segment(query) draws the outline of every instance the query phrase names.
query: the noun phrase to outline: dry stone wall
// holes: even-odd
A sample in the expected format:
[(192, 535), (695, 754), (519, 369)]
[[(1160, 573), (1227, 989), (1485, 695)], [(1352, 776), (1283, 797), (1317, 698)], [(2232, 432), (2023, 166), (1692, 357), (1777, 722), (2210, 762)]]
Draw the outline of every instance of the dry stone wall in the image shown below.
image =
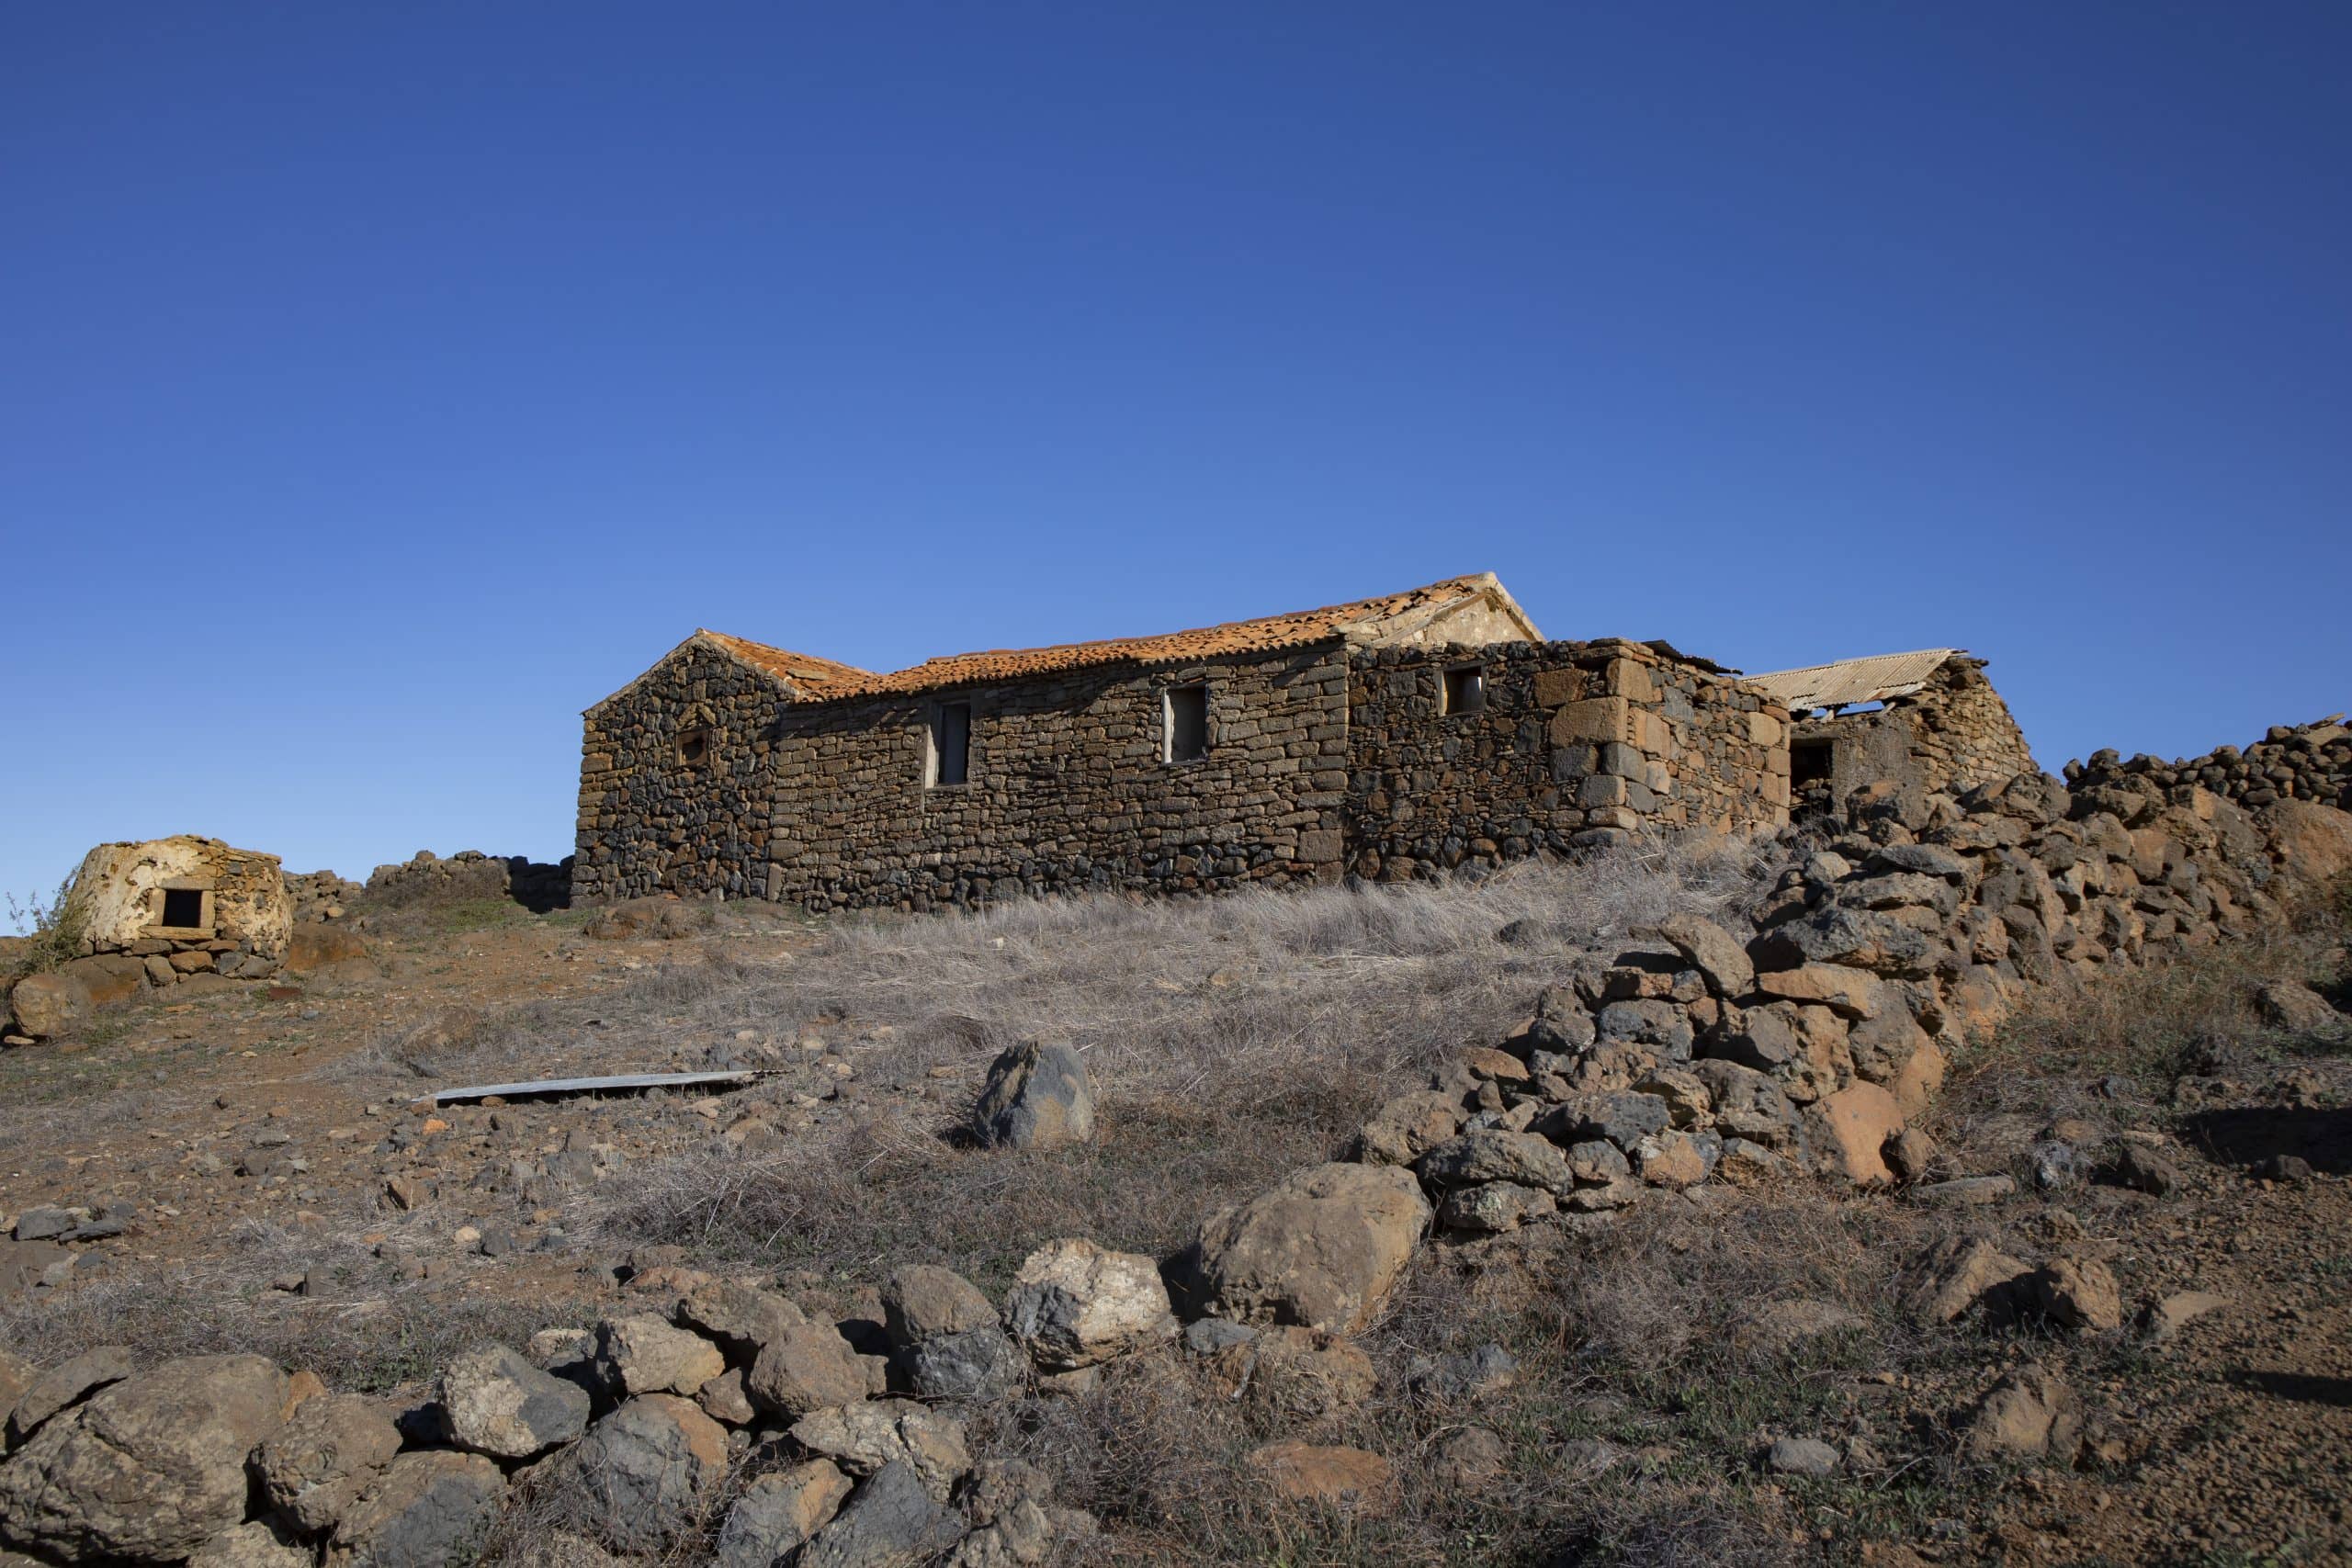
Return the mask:
[[(1347, 846), (1353, 873), (1392, 882), (1473, 862), (1489, 863), (1612, 843), (1643, 828), (1747, 829), (1787, 820), (1786, 711), (1756, 690), (1643, 644), (1614, 640), (1385, 649), (1360, 654), (1351, 661)], [(1470, 711), (1449, 711), (1447, 672), (1476, 668), (1482, 696)]]
[(770, 776), (766, 766), (781, 694), (768, 679), (705, 646), (691, 645), (662, 662), (634, 684), (591, 710), (584, 720), (573, 896), (586, 901), (611, 900), (664, 891), (699, 897), (755, 897), (764, 890)]
[(2243, 750), (2226, 745), (2198, 758), (2166, 763), (2144, 753), (2126, 761), (2114, 750), (2100, 750), (2085, 762), (2069, 762), (2064, 773), (2076, 795), (2101, 800), (2128, 821), (2141, 810), (2126, 797), (2160, 801), (2182, 786), (2192, 786), (2251, 807), (2267, 807), (2282, 800), (2302, 800), (2352, 811), (2352, 734), (2339, 714), (2310, 725), (2271, 728), (2261, 740)]
[[(776, 724), (766, 857), (768, 897), (820, 909), (882, 905), (921, 908), (1080, 889), (1196, 891), (1333, 875), (1340, 860), (1340, 815), (1346, 782), (1348, 670), (1337, 642), (1192, 666), (1080, 670), (971, 689), (784, 708)], [(938, 702), (971, 704), (967, 784), (925, 784), (927, 737)], [(1163, 762), (1164, 691), (1205, 685), (1209, 745), (1197, 761)]]

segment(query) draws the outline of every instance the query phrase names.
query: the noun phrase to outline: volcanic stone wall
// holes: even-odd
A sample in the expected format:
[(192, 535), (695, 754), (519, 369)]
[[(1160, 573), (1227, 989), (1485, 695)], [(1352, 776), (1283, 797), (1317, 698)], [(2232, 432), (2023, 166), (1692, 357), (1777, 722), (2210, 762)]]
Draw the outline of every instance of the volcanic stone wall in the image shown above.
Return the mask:
[(2144, 753), (2125, 761), (2115, 750), (2102, 750), (2085, 762), (2069, 762), (2064, 773), (2076, 795), (2101, 799), (2120, 815), (2134, 811), (2125, 797), (2161, 798), (2179, 787), (2193, 786), (2254, 808), (2286, 800), (2310, 801), (2352, 811), (2352, 732), (2338, 715), (2311, 725), (2272, 727), (2262, 740), (2243, 750), (2226, 745), (2198, 758), (2166, 763)]
[[(764, 850), (768, 897), (818, 909), (891, 904), (916, 908), (1085, 888), (1193, 891), (1336, 875), (1340, 861), (1340, 811), (1346, 785), (1348, 668), (1339, 643), (1180, 667), (1083, 669), (964, 689), (785, 707), (777, 720)], [(927, 732), (938, 702), (971, 703), (967, 783), (925, 785)], [(1197, 761), (1163, 762), (1163, 693), (1171, 686), (1206, 685), (1208, 748)]]
[[(1491, 863), (1616, 841), (1641, 827), (1768, 828), (1787, 821), (1786, 711), (1754, 689), (1638, 643), (1610, 640), (1368, 650), (1351, 660), (1347, 845), (1352, 872), (1392, 882), (1474, 861)], [(1474, 711), (1446, 711), (1446, 671), (1477, 667), (1484, 694)]]
[[(572, 896), (592, 902), (670, 890), (686, 896), (758, 897), (763, 892), (768, 827), (767, 760), (781, 694), (764, 677), (707, 648), (692, 645), (656, 666), (637, 682), (589, 712), (584, 723)], [(698, 732), (704, 748), (693, 761), (681, 742)]]
[(1797, 722), (1792, 743), (1799, 748), (1825, 743), (1831, 748), (1831, 772), (1802, 790), (1801, 809), (1815, 811), (1846, 802), (1854, 790), (1876, 785), (1946, 794), (2038, 771), (2025, 739), (2003, 700), (1983, 674), (1983, 661), (1958, 655), (1943, 663), (1920, 692), (1892, 700), (1882, 708)]

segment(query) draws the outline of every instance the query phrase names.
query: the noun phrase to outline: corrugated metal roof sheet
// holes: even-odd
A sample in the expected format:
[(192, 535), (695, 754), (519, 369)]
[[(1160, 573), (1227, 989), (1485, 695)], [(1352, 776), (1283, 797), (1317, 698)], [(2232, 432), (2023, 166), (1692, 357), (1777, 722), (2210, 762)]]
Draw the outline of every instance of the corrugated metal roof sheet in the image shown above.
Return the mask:
[(1744, 676), (1746, 682), (1762, 688), (1794, 710), (1839, 707), (1849, 705), (1883, 701), (1915, 693), (1948, 660), (1963, 653), (1962, 649), (1944, 648), (1865, 657), (1791, 670)]

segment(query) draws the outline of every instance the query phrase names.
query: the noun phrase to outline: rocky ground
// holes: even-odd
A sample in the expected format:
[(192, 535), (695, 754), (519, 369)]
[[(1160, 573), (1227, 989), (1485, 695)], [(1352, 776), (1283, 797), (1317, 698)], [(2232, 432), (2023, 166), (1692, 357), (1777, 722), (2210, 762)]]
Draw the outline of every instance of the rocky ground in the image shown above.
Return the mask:
[[(1769, 867), (1681, 865), (1608, 886), (1504, 877), (1487, 886), (1105, 910), (1081, 930), (1068, 914), (813, 924), (763, 908), (647, 908), (621, 919), (466, 899), (366, 916), (365, 952), (295, 982), (123, 1009), (72, 1039), (0, 1056), (0, 1346), (76, 1397), (110, 1387), (257, 1411), (297, 1369), (347, 1400), (304, 1417), (356, 1452), (401, 1422), (480, 1418), (469, 1446), (401, 1457), (406, 1484), (448, 1498), (527, 1478), (545, 1436), (591, 1407), (534, 1380), (569, 1366), (634, 1415), (565, 1450), (573, 1465), (640, 1475), (643, 1451), (709, 1472), (674, 1527), (638, 1533), (556, 1484), (517, 1486), (490, 1554), (520, 1561), (705, 1560), (761, 1518), (830, 1517), (858, 1475), (861, 1526), (909, 1551), (978, 1525), (1005, 1562), (2320, 1562), (2350, 1557), (2352, 1059), (2344, 1055), (2345, 915), (2050, 1000), (1961, 1058), (1929, 1120), (1936, 1168), (1897, 1191), (1861, 1193), (1802, 1179), (1647, 1192), (1627, 1206), (1422, 1247), (1387, 1305), (1352, 1335), (1200, 1332), (1074, 1376), (1047, 1373), (991, 1404), (854, 1402), (896, 1385), (914, 1348), (985, 1369), (1000, 1306), (1089, 1261), (1050, 1252), (1060, 1236), (1167, 1258), (1210, 1212), (1339, 1152), (1400, 1080), (1504, 1038), (1557, 974), (1527, 921), (1593, 936), (1757, 895)], [(1099, 1094), (1092, 1139), (1052, 1151), (973, 1147), (961, 1128), (999, 1050), (1036, 1034), (1080, 1042)], [(549, 1074), (723, 1069), (760, 1075), (723, 1089), (440, 1106), (432, 1090)], [(753, 1356), (714, 1318), (729, 1282), (769, 1292)], [(748, 1386), (804, 1311), (855, 1352), (777, 1357), (756, 1400)], [(299, 1496), (305, 1449), (281, 1435), (255, 1483)], [(865, 1411), (842, 1429), (763, 1436), (797, 1408)], [(180, 1390), (133, 1369), (245, 1351)], [(855, 1378), (849, 1405), (790, 1384)]]

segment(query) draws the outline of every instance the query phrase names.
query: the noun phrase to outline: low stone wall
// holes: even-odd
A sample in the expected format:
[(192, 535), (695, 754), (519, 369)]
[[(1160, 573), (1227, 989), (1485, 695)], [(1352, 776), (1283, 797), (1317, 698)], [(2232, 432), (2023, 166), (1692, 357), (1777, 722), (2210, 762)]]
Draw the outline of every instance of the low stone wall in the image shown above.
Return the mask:
[(422, 850), (409, 861), (377, 867), (361, 891), (370, 906), (386, 908), (476, 899), (509, 899), (537, 912), (565, 907), (570, 902), (575, 861), (571, 856), (557, 863), (536, 863), (524, 856), (496, 857), (470, 849), (445, 858)]
[[(1349, 740), (1350, 787), (1345, 818), (1350, 870), (1364, 877), (1395, 882), (1473, 862), (1490, 863), (1616, 843), (1641, 828), (1738, 830), (1774, 827), (1787, 820), (1786, 712), (1765, 695), (1734, 680), (1639, 643), (1613, 640), (1385, 649), (1351, 660)], [(1474, 712), (1447, 712), (1446, 672), (1476, 668), (1483, 694)]]
[[(918, 909), (1090, 888), (1185, 892), (1316, 878), (1337, 871), (1347, 730), (1345, 661), (1336, 643), (1173, 668), (1099, 667), (911, 696), (786, 706), (776, 720), (766, 858), (766, 896), (819, 909), (888, 905)], [(926, 735), (939, 702), (970, 703), (967, 784), (925, 784)], [(1207, 689), (1208, 748), (1199, 761), (1162, 761), (1163, 692), (1201, 683)]]
[(2245, 806), (2258, 807), (2284, 800), (2301, 800), (2352, 810), (2352, 732), (2338, 715), (2309, 725), (2271, 728), (2262, 740), (2242, 750), (2226, 745), (2198, 758), (2165, 762), (2143, 753), (2126, 761), (2114, 750), (2098, 751), (2086, 762), (2068, 762), (2064, 773), (2070, 787), (2082, 795), (2101, 799), (2128, 821), (2142, 809), (2126, 799), (2156, 800), (2183, 786), (2194, 786)]

